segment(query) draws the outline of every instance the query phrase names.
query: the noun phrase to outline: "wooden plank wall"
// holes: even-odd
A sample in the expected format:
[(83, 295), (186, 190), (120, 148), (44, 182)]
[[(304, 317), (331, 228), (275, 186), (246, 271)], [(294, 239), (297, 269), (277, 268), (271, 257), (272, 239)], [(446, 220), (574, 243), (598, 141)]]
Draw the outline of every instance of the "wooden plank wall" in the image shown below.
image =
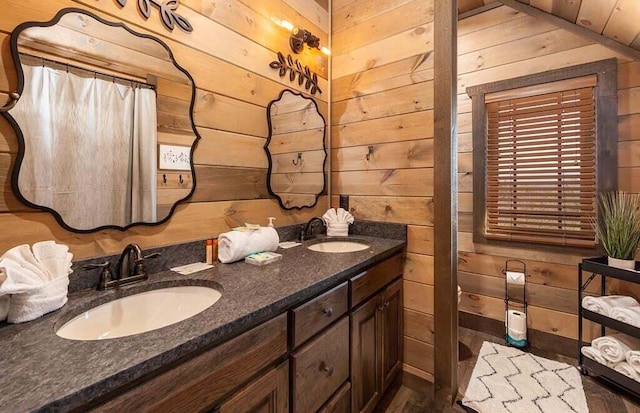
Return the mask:
[(339, 206), (338, 195), (350, 195), (350, 210), (357, 219), (404, 223), (408, 224), (408, 244), (404, 276), (404, 320), (405, 370), (433, 381), (433, 147), (433, 1), (417, 0), (333, 0), (332, 5), (332, 160), (332, 206)]
[[(460, 193), (459, 198), (459, 283), (464, 291), (460, 311), (504, 321), (504, 278), (501, 273), (508, 258), (525, 260), (529, 273), (529, 328), (572, 339), (577, 339), (577, 265), (582, 258), (580, 254), (568, 254), (560, 251), (550, 252), (512, 247), (507, 248), (472, 243), (472, 188), (473, 172), (472, 167), (471, 102), (465, 91), (465, 87), (613, 57), (618, 57), (619, 170), (619, 189), (634, 192), (640, 192), (640, 62), (632, 61), (606, 48), (540, 20), (503, 6), (459, 22), (458, 49), (459, 82), (458, 86), (459, 170)], [(612, 287), (612, 291), (626, 290), (627, 286), (617, 284)]]
[[(11, 192), (10, 176), (18, 145), (14, 132), (4, 119), (0, 117), (0, 252), (19, 244), (51, 239), (69, 245), (76, 258), (97, 256), (119, 252), (128, 242), (137, 242), (144, 248), (213, 237), (239, 223), (258, 222), (266, 224), (266, 216), (277, 216), (276, 225), (282, 225), (305, 221), (324, 212), (328, 206), (328, 198), (322, 197), (315, 208), (289, 211), (282, 210), (266, 191), (267, 160), (263, 147), (267, 134), (266, 107), (284, 87), (304, 92), (287, 78), (281, 78), (267, 64), (276, 58), (276, 52), (290, 53), (287, 32), (271, 23), (271, 15), (277, 15), (311, 31), (327, 44), (329, 28), (329, 12), (325, 3), (290, 0), (264, 0), (257, 2), (230, 0), (215, 3), (196, 0), (182, 0), (178, 10), (194, 27), (192, 34), (176, 29), (171, 33), (161, 25), (158, 11), (153, 9), (149, 20), (143, 20), (133, 1), (121, 9), (114, 0), (4, 0), (0, 22), (0, 97), (3, 103), (7, 93), (16, 89), (16, 76), (9, 50), (9, 34), (19, 24), (26, 21), (48, 21), (62, 8), (73, 7), (89, 10), (110, 21), (123, 21), (138, 32), (153, 34), (168, 44), (179, 64), (191, 73), (197, 86), (197, 96), (194, 119), (202, 138), (195, 152), (197, 190), (190, 203), (179, 206), (175, 215), (165, 225), (150, 227), (135, 227), (127, 231), (106, 230), (90, 234), (76, 234), (63, 230), (50, 214), (30, 210), (18, 202)], [(327, 59), (316, 50), (306, 49), (298, 58), (320, 76), (320, 88), (326, 92), (315, 97), (323, 114), (328, 112)]]

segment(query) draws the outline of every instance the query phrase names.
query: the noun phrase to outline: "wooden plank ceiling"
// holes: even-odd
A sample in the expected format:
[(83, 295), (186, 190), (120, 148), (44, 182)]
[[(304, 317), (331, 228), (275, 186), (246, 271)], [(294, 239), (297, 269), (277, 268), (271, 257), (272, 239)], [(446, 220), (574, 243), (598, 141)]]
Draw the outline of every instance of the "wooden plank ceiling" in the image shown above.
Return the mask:
[[(614, 40), (633, 49), (640, 50), (640, 0), (518, 0), (518, 1), (559, 17), (577, 25)], [(458, 0), (458, 13), (462, 14), (489, 4), (500, 3), (495, 0)]]

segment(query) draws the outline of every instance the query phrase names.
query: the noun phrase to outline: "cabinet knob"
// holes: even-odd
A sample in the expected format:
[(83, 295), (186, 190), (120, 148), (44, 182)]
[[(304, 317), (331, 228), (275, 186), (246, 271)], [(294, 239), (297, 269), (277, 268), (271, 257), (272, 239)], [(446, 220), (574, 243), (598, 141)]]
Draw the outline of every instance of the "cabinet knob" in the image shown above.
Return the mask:
[(377, 307), (378, 312), (379, 311), (384, 311), (385, 307), (384, 308), (384, 304), (380, 305)]
[(333, 375), (335, 369), (333, 365), (326, 366), (325, 364), (325, 368), (324, 366), (323, 371), (327, 373), (328, 376), (332, 376), (332, 373)]
[(385, 309), (388, 307), (389, 307), (390, 303), (389, 301), (388, 301), (383, 304), (383, 305)]
[(331, 317), (333, 315), (334, 311), (332, 307), (328, 307), (328, 308), (323, 309), (323, 313), (327, 315), (327, 317)]

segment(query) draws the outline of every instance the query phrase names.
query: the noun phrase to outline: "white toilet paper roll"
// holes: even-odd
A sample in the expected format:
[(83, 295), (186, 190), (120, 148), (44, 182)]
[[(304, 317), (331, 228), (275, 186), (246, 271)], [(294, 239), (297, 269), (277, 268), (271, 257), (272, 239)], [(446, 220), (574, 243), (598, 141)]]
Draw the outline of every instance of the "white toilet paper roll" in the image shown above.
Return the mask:
[(507, 271), (506, 272), (506, 280), (508, 284), (520, 285), (524, 285), (525, 281), (525, 274), (521, 272)]
[(507, 324), (508, 328), (518, 332), (522, 332), (526, 333), (527, 327), (526, 314), (522, 312), (515, 310), (508, 310), (506, 316)]

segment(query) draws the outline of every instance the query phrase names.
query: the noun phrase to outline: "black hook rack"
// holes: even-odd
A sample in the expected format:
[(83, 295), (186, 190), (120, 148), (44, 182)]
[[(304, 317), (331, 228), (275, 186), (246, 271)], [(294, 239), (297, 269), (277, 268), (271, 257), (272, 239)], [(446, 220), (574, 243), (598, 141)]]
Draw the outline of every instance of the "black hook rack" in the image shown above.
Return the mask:
[(298, 152), (297, 154), (297, 158), (293, 160), (292, 161), (293, 165), (299, 165), (302, 159), (302, 152)]

